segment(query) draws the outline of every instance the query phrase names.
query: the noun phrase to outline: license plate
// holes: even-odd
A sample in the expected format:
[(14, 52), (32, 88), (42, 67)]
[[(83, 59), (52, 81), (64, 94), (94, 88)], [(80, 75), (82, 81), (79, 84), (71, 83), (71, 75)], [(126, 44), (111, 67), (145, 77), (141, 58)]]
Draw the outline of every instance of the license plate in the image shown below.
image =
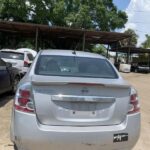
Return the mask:
[(72, 113), (71, 114), (75, 116), (94, 116), (92, 117), (96, 116), (96, 112), (94, 111), (90, 112), (92, 111), (72, 111)]
[(118, 134), (114, 134), (113, 142), (115, 143), (118, 142), (123, 142), (128, 141), (128, 133), (122, 133)]

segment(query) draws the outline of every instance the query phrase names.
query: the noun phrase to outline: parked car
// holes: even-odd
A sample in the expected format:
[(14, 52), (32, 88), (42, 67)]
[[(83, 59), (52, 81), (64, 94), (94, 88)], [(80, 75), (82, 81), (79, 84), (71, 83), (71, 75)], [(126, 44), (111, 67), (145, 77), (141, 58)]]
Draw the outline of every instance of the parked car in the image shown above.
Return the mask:
[(20, 49), (15, 49), (19, 52), (27, 52), (31, 53), (33, 57), (36, 57), (37, 53), (36, 51), (28, 48), (18, 48)]
[(120, 150), (131, 149), (136, 143), (139, 137), (140, 129), (140, 112), (139, 99), (136, 91), (133, 87), (126, 83), (112, 64), (105, 58), (97, 54), (77, 51), (44, 50), (39, 52), (32, 65), (29, 72), (24, 76), (19, 85), (16, 94), (13, 108), (11, 126), (11, 139), (15, 146), (15, 149), (22, 150), (28, 149), (29, 150), (47, 150), (52, 149), (63, 150), (61, 149), (70, 150), (75, 150), (79, 149), (84, 150), (90, 149), (91, 150)]
[(136, 63), (132, 63), (131, 67), (131, 71), (134, 72), (138, 72), (149, 73), (150, 71), (150, 66), (148, 62), (138, 62)]
[(20, 79), (19, 72), (17, 69), (12, 67), (11, 64), (4, 62), (1, 58), (0, 61), (0, 94), (4, 93), (5, 92), (11, 91), (14, 92), (16, 91), (17, 85)]
[(125, 64), (121, 63), (120, 62), (119, 70), (120, 72), (129, 73), (131, 72), (131, 64), (127, 64), (123, 63)]
[(20, 52), (19, 50), (19, 52), (15, 50), (5, 49), (4, 49), (0, 51), (0, 57), (6, 62), (8, 62), (12, 64), (12, 66), (18, 69), (19, 69), (21, 76), (23, 76), (28, 70), (34, 58), (32, 54), (28, 52), (24, 51), (25, 52)]

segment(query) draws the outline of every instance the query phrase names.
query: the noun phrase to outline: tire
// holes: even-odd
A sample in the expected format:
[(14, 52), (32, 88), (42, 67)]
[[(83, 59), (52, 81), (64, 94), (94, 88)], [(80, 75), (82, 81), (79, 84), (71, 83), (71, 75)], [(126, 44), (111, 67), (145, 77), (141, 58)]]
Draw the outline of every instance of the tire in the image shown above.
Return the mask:
[(17, 88), (17, 86), (20, 80), (19, 76), (16, 76), (14, 80), (14, 82), (12, 88), (12, 93), (14, 94), (16, 92)]
[(134, 72), (137, 73), (138, 73), (138, 69), (135, 69)]
[(14, 150), (18, 150), (18, 149), (15, 143), (14, 145)]

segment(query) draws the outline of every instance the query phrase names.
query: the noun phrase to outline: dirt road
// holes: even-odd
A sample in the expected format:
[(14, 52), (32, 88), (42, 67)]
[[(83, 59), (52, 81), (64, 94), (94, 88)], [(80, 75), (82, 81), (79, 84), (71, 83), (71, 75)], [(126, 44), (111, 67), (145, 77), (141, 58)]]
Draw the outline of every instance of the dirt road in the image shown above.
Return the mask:
[(138, 90), (139, 95), (140, 99), (141, 107), (141, 134), (140, 138), (138, 142), (133, 150), (150, 150), (150, 74), (136, 74), (131, 73), (129, 74), (123, 74), (123, 77)]
[(7, 93), (7, 94), (0, 96), (0, 150), (13, 150), (13, 146), (9, 139), (9, 134), (10, 122), (11, 114), (12, 100), (13, 96), (8, 96), (6, 95), (11, 95)]
[[(141, 136), (137, 144), (133, 150), (149, 150), (150, 148), (150, 99), (150, 74), (135, 74), (132, 73), (128, 74), (122, 74), (125, 79), (126, 79), (138, 90), (141, 101), (141, 105), (142, 121)], [(4, 94), (6, 95), (0, 96), (0, 150), (13, 150), (13, 148), (12, 144), (9, 139), (10, 118), (11, 114), (12, 98), (14, 97), (10, 96), (6, 96), (9, 94)]]

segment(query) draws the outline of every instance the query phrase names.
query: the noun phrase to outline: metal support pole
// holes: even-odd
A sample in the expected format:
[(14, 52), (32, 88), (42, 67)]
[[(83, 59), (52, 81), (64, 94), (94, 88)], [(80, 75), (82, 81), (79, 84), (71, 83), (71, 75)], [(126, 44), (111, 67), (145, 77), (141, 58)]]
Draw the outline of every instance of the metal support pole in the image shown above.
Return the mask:
[(4, 48), (3, 47), (3, 41), (2, 40), (3, 34), (4, 33), (0, 32), (0, 49)]
[(129, 62), (131, 53), (130, 52), (131, 40), (132, 37), (129, 38), (129, 44), (128, 42), (129, 47), (127, 55), (127, 63), (126, 61), (127, 65)]
[(129, 47), (127, 55), (127, 62), (125, 63), (129, 64), (130, 56), (131, 55), (130, 51), (130, 47)]
[(41, 42), (41, 48), (44, 49), (44, 42), (42, 37)]
[(83, 41), (82, 50), (85, 51), (85, 33), (84, 31), (83, 37)]
[(119, 65), (120, 65), (118, 61), (118, 54), (119, 46), (117, 41), (116, 53), (115, 60), (115, 65), (118, 70), (119, 70)]
[(150, 53), (148, 53), (148, 58), (149, 68), (149, 72), (150, 70)]
[(107, 52), (107, 56), (105, 57), (109, 58), (109, 49), (110, 45), (108, 44)]
[(38, 51), (39, 51), (38, 42), (39, 33), (39, 29), (37, 28), (36, 27), (36, 31), (35, 44), (35, 50)]
[(116, 53), (115, 60), (115, 64), (117, 64), (118, 56), (118, 51), (119, 47), (117, 42)]
[(117, 63), (118, 57), (118, 52), (116, 52), (115, 61), (115, 63)]

